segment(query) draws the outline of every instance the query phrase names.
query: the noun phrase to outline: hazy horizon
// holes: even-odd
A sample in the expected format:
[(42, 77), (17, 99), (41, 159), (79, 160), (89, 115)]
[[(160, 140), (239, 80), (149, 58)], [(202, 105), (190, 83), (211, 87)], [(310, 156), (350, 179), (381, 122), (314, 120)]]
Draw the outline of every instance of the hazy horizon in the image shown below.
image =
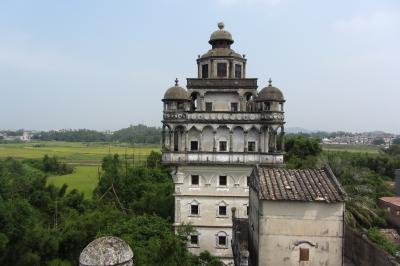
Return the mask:
[(400, 134), (400, 124), (393, 117), (400, 114), (399, 100), (400, 96), (400, 2), (395, 0), (367, 1), (267, 0), (220, 0), (188, 1), (179, 0), (143, 1), (5, 1), (0, 3), (0, 92), (2, 103), (0, 107), (0, 129), (17, 129), (46, 130), (67, 128), (76, 129), (115, 130), (139, 123), (151, 126), (161, 126), (163, 94), (178, 76), (181, 85), (186, 85), (186, 78), (197, 77), (196, 57), (210, 49), (208, 42), (210, 34), (217, 29), (217, 22), (224, 21), (226, 30), (231, 32), (235, 41), (232, 48), (247, 58), (247, 78), (257, 77), (260, 90), (271, 76), (274, 85), (282, 90), (287, 101), (285, 107), (287, 127), (300, 127), (311, 130), (364, 132), (379, 131)]

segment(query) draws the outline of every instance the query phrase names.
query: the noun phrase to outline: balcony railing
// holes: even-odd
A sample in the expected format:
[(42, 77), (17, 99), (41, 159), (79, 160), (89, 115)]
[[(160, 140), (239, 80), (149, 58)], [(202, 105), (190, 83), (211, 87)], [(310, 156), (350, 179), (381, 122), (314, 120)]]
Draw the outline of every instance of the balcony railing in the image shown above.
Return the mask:
[(266, 153), (224, 152), (180, 152), (164, 151), (162, 155), (162, 164), (183, 164), (187, 163), (222, 164), (247, 164), (251, 165), (256, 164), (263, 164), (270, 165), (283, 164), (283, 153)]
[(189, 89), (196, 88), (206, 88), (208, 89), (214, 87), (218, 87), (219, 89), (228, 88), (257, 88), (257, 79), (255, 78), (243, 79), (202, 79), (188, 78), (187, 81), (187, 86)]
[(202, 121), (244, 121), (242, 122), (251, 121), (265, 121), (280, 122), (284, 121), (284, 112), (276, 111), (263, 111), (262, 113), (258, 112), (202, 112), (204, 111), (196, 112), (173, 112), (169, 111), (164, 113), (163, 117), (165, 121), (171, 120), (175, 121), (176, 120)]

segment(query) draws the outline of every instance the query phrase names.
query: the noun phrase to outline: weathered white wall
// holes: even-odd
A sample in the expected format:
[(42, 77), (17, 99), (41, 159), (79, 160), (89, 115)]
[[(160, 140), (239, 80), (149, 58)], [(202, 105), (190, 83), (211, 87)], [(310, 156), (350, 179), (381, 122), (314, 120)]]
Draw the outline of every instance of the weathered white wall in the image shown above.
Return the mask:
[(212, 102), (213, 104), (213, 111), (230, 111), (231, 109), (230, 104), (231, 102), (235, 102), (239, 104), (239, 98), (238, 93), (234, 93), (230, 92), (231, 93), (211, 92), (207, 92), (204, 98), (206, 103), (207, 102)]
[[(342, 265), (343, 223), (343, 219), (344, 203), (330, 203), (332, 204), (313, 202), (290, 202), (262, 201), (262, 212), (259, 219), (259, 266), (276, 265), (288, 266), (291, 265), (299, 265), (299, 249), (302, 247), (310, 249), (310, 262), (300, 264), (300, 265), (315, 266), (319, 265), (332, 266)], [(299, 241), (307, 241), (316, 246), (314, 247), (306, 243), (295, 245)]]

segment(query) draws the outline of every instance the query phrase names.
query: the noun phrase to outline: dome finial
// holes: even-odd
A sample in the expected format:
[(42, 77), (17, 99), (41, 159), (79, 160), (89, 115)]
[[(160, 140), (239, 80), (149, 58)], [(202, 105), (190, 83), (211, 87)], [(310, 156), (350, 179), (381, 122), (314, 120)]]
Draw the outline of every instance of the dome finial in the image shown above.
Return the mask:
[(223, 22), (219, 22), (218, 25), (218, 27), (221, 31), (224, 27), (224, 23)]
[(175, 86), (178, 86), (178, 83), (179, 81), (177, 77), (175, 80)]
[(272, 79), (270, 77), (268, 81), (270, 87), (271, 85), (272, 87)]

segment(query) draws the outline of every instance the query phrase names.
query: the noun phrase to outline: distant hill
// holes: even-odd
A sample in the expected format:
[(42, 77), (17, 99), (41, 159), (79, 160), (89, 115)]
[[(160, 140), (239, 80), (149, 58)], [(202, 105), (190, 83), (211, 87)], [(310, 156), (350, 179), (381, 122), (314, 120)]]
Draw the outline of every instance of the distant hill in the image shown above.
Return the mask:
[(289, 128), (285, 128), (285, 132), (287, 133), (294, 134), (302, 133), (306, 133), (308, 134), (313, 132), (312, 130), (304, 129), (306, 128), (296, 127), (287, 127)]

